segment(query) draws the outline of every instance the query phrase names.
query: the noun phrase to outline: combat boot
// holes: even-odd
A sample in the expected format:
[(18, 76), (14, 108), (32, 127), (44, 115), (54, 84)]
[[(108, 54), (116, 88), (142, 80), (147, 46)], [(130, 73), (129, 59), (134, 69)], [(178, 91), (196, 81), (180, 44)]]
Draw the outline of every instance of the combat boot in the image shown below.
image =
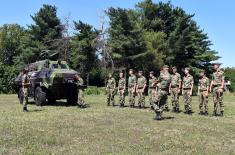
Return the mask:
[(176, 108), (176, 112), (179, 113), (180, 113), (180, 112), (179, 108)]
[(149, 107), (152, 109), (150, 110), (154, 110), (154, 107), (153, 106)]
[(223, 117), (224, 116), (224, 112), (222, 111), (221, 110), (221, 115), (219, 116)]
[(208, 116), (208, 111), (205, 111), (205, 116)]
[(138, 107), (140, 110), (142, 108), (140, 104)]
[(217, 116), (217, 112), (215, 110), (213, 113), (214, 116)]
[(188, 115), (192, 115), (192, 111), (190, 110), (188, 110)]
[(176, 107), (173, 107), (172, 112), (176, 112)]
[(153, 119), (157, 120), (161, 120), (162, 118), (161, 117), (161, 113), (160, 112), (156, 112), (156, 117)]
[(204, 114), (201, 110), (199, 113), (199, 115), (203, 115)]
[(28, 112), (27, 107), (23, 107), (23, 112)]

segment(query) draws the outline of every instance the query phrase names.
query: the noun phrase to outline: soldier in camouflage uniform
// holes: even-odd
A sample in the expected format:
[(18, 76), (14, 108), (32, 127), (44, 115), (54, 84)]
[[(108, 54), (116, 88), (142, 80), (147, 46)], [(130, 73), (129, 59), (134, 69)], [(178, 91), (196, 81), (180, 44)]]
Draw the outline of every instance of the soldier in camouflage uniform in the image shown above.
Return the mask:
[(78, 89), (78, 107), (81, 108), (85, 108), (84, 96), (84, 92), (83, 88), (84, 84), (84, 81), (81, 76), (80, 73), (77, 73), (75, 76), (76, 82)]
[(119, 76), (118, 89), (119, 99), (120, 107), (124, 107), (125, 101), (125, 97), (126, 83), (126, 78), (125, 80), (123, 72), (120, 72)]
[(144, 92), (146, 87), (146, 83), (147, 83), (146, 79), (143, 75), (143, 71), (139, 71), (138, 76), (140, 77), (138, 77), (136, 90), (138, 95), (138, 104), (139, 108), (145, 108), (145, 97)]
[[(208, 97), (210, 84), (209, 80), (206, 76), (205, 74), (205, 70), (203, 70), (200, 72), (200, 76), (201, 78), (199, 79), (198, 88), (199, 103), (199, 107), (200, 113), (198, 114), (204, 115), (202, 114), (208, 115)], [(203, 110), (203, 105), (204, 107), (204, 109)], [(205, 112), (204, 114), (204, 110), (205, 109)]]
[(189, 70), (190, 72), (190, 68), (185, 68), (184, 73), (185, 71), (185, 75), (183, 79), (182, 93), (184, 101), (185, 107), (185, 112), (190, 115), (192, 114), (192, 105), (191, 107), (192, 96), (194, 83), (194, 79), (192, 75), (190, 75)]
[(129, 70), (128, 86), (128, 90), (129, 104), (130, 107), (134, 107), (135, 105), (135, 97), (136, 83), (136, 76), (134, 74), (132, 69)]
[(169, 86), (171, 82), (171, 77), (168, 71), (169, 69), (170, 68), (166, 65), (164, 65), (163, 68), (163, 70), (158, 79), (158, 81), (160, 84), (158, 95), (156, 102), (154, 102), (154, 109), (156, 113), (156, 115), (155, 119), (157, 120), (161, 120), (162, 118), (162, 113), (164, 109), (165, 105), (167, 101), (167, 97), (168, 97)]
[(25, 68), (23, 71), (22, 82), (22, 84), (23, 98), (24, 96), (23, 101), (23, 110), (24, 112), (28, 112), (27, 106), (28, 102), (28, 94), (30, 83), (28, 73), (28, 68)]
[(156, 91), (157, 87), (156, 89), (157, 85), (156, 87), (157, 79), (154, 75), (154, 73), (155, 72), (151, 71), (149, 77), (150, 75), (149, 83), (149, 87), (148, 91), (149, 97), (150, 107), (153, 111), (154, 109), (153, 104), (154, 102), (154, 98), (156, 97), (156, 93), (157, 89)]
[(210, 91), (213, 92), (214, 109), (214, 115), (217, 116), (218, 108), (220, 105), (220, 113), (222, 117), (224, 113), (224, 110), (223, 98), (224, 86), (224, 72), (220, 70), (220, 65), (222, 64), (218, 63), (216, 63), (215, 62), (214, 67), (215, 72), (213, 74), (211, 83), (210, 87)]
[(115, 80), (112, 76), (112, 74), (109, 74), (109, 77), (108, 77), (106, 89), (107, 93), (107, 106), (110, 106), (110, 102), (113, 106), (115, 105), (114, 100), (114, 94), (115, 96), (114, 92), (115, 94), (116, 82)]
[(172, 70), (173, 70), (173, 74), (171, 76), (171, 81), (169, 92), (171, 94), (171, 98), (173, 110), (173, 112), (179, 112), (179, 95), (181, 88), (181, 84), (182, 80), (181, 79), (181, 75), (177, 72), (177, 68), (175, 67), (173, 67)]

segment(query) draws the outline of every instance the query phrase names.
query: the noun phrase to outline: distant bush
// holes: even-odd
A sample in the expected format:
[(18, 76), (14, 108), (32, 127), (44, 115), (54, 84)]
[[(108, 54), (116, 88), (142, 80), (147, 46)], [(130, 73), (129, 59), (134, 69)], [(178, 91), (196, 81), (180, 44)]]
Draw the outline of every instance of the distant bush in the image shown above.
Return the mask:
[(105, 88), (103, 87), (90, 86), (85, 90), (85, 94), (88, 95), (98, 95), (105, 94)]

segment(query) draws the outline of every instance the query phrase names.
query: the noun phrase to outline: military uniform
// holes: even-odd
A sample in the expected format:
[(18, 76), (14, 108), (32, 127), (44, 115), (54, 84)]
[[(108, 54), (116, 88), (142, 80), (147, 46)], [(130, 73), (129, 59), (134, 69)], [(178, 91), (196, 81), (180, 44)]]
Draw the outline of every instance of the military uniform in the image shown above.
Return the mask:
[(171, 86), (170, 90), (172, 105), (174, 111), (179, 111), (179, 93), (180, 87), (182, 80), (181, 81), (181, 76), (180, 74), (176, 72), (177, 73), (172, 74), (171, 79)]
[(223, 88), (221, 88), (223, 82), (225, 77), (224, 76), (224, 72), (220, 70), (215, 72), (214, 72), (212, 77), (213, 85), (213, 93), (214, 109), (214, 113), (216, 114), (218, 110), (219, 105), (220, 107), (220, 111), (222, 115), (224, 111), (223, 96), (223, 90), (224, 92)]
[(145, 77), (143, 76), (142, 76), (138, 78), (137, 82), (137, 86), (138, 90), (137, 88), (138, 99), (138, 103), (139, 107), (145, 107), (145, 99), (144, 90), (147, 82)]
[(30, 81), (29, 80), (29, 76), (27, 74), (23, 74), (22, 79), (22, 84), (23, 98), (24, 98), (23, 101), (23, 110), (26, 111), (27, 111), (28, 97), (29, 85)]
[(187, 112), (191, 112), (192, 110), (191, 102), (192, 100), (192, 96), (190, 95), (191, 91), (191, 87), (192, 87), (194, 83), (194, 79), (192, 75), (189, 74), (189, 75), (184, 76), (183, 80), (182, 93), (184, 101), (185, 107), (185, 111)]
[(149, 79), (149, 87), (148, 91), (149, 97), (150, 106), (153, 107), (154, 99), (156, 96), (156, 90), (157, 92), (156, 88), (157, 90), (156, 86), (157, 78), (153, 76), (153, 77)]
[(126, 83), (126, 79), (124, 78), (120, 78), (118, 84), (119, 99), (120, 106), (123, 107), (124, 107), (125, 101), (125, 93)]
[(161, 116), (163, 110), (164, 110), (167, 100), (168, 90), (169, 92), (169, 86), (171, 82), (171, 77), (169, 73), (161, 73), (158, 79), (158, 80), (160, 83), (158, 94), (158, 96), (156, 102), (154, 102), (154, 108), (157, 115), (157, 116), (159, 115), (161, 119)]
[(129, 76), (128, 83), (128, 92), (129, 104), (132, 108), (135, 104), (135, 91), (136, 81), (136, 77), (134, 74), (133, 76)]
[(109, 107), (110, 103), (111, 101), (111, 103), (114, 107), (114, 96), (116, 84), (116, 82), (114, 78), (109, 78), (107, 82), (107, 88), (106, 86), (107, 90), (107, 104)]
[(83, 88), (79, 88), (79, 87), (84, 85), (84, 81), (80, 76), (77, 80), (76, 85), (77, 83), (78, 89), (78, 106), (83, 107), (85, 105), (84, 98), (84, 92)]
[(199, 95), (199, 109), (201, 114), (202, 114), (204, 110), (203, 109), (203, 105), (205, 109), (205, 113), (208, 114), (208, 90), (207, 90), (210, 84), (209, 81), (209, 79), (205, 76), (200, 79), (199, 80), (198, 86), (199, 90), (198, 89)]

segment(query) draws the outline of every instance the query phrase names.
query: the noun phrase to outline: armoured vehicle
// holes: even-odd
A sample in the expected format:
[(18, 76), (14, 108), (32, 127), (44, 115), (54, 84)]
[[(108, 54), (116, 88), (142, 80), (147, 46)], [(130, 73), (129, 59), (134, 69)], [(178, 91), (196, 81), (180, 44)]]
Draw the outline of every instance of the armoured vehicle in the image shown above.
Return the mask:
[[(70, 69), (66, 61), (54, 61), (50, 60), (46, 59), (48, 60), (39, 61), (28, 65), (27, 67), (29, 70), (29, 79), (31, 84), (29, 88), (29, 97), (31, 97), (35, 100), (36, 104), (36, 105), (40, 106), (44, 105), (47, 101), (50, 103), (56, 102), (56, 100), (65, 99), (67, 99), (67, 104), (71, 105), (75, 105), (77, 102), (77, 94), (78, 96), (75, 75), (77, 72), (74, 70)], [(23, 102), (23, 93), (21, 88), (22, 82), (21, 83), (22, 74), (21, 72), (15, 80), (15, 83), (17, 87), (17, 89), (18, 97), (21, 103)]]

